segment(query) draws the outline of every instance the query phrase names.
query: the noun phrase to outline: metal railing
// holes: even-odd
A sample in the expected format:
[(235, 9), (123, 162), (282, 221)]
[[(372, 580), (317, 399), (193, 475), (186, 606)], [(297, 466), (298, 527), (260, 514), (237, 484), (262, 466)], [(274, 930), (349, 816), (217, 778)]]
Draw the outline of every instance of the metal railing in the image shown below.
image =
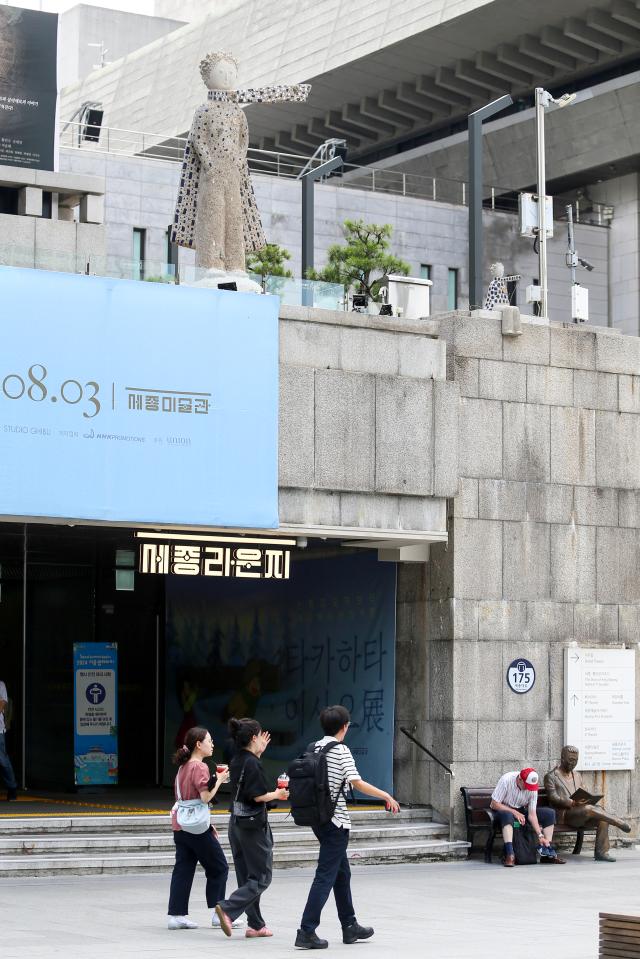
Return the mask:
[(400, 726), (400, 732), (401, 732), (432, 759), (450, 775), (451, 779), (455, 778), (454, 772), (423, 744), (418, 741), (406, 728)]
[[(458, 205), (468, 205), (468, 188), (466, 182), (442, 177), (435, 177), (345, 163), (341, 175), (331, 177), (332, 186), (417, 198)], [(186, 138), (167, 134), (157, 134), (102, 126), (97, 143), (82, 139), (87, 124), (68, 121), (60, 126), (60, 147), (92, 152), (175, 162), (182, 162)], [(305, 168), (312, 169), (322, 163), (321, 157), (313, 158), (308, 155), (279, 151), (272, 151), (249, 147), (248, 161), (251, 172), (281, 178), (296, 179)], [(517, 196), (509, 187), (485, 186), (485, 205), (492, 210), (517, 210)]]
[[(345, 163), (340, 173), (331, 177), (331, 186), (427, 200), (461, 206), (468, 206), (469, 190), (467, 181), (409, 173), (402, 171)], [(91, 132), (97, 130), (98, 142), (82, 139), (88, 128), (86, 122), (68, 121), (60, 124), (60, 147), (90, 152), (181, 163), (187, 138), (168, 134), (157, 134), (111, 127), (91, 128)], [(324, 162), (320, 154), (316, 157), (280, 151), (272, 151), (249, 147), (248, 162), (251, 172), (279, 178), (297, 179), (304, 169), (312, 169)], [(608, 227), (613, 216), (613, 209), (610, 205), (577, 199), (567, 194), (556, 198), (556, 212), (553, 218), (563, 220), (565, 204), (571, 200), (575, 201), (576, 223)], [(515, 214), (518, 210), (518, 190), (507, 186), (484, 185), (483, 206), (487, 209)]]
[(430, 757), (440, 767), (446, 772), (449, 777), (448, 785), (449, 791), (449, 835), (450, 841), (453, 841), (455, 833), (455, 803), (452, 788), (452, 782), (455, 777), (453, 770), (443, 762), (430, 750), (425, 745), (421, 743), (404, 727), (399, 727), (400, 732), (403, 734), (422, 751)]

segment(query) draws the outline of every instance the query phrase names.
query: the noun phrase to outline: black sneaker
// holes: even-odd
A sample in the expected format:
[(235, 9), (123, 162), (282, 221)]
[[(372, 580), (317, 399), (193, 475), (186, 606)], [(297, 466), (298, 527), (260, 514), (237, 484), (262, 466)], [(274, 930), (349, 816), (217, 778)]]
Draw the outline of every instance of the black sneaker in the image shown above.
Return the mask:
[(7, 801), (16, 801), (18, 797), (17, 796), (17, 789), (8, 789), (7, 794)]
[(328, 947), (328, 941), (318, 937), (315, 931), (309, 933), (298, 928), (294, 947), (306, 949), (323, 949)]
[(374, 929), (370, 927), (363, 927), (356, 922), (351, 925), (343, 928), (343, 943), (348, 944), (352, 944), (358, 941), (370, 938), (374, 933)]

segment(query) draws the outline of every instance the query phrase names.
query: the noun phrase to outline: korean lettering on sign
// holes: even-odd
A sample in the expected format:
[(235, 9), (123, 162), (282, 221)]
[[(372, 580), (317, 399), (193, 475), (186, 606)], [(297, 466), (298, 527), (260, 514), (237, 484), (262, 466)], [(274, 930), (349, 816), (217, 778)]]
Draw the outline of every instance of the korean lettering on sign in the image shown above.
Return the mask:
[(224, 577), (255, 579), (290, 579), (291, 552), (289, 543), (263, 545), (247, 541), (244, 545), (208, 544), (204, 545), (172, 543), (141, 543), (139, 558), (139, 572), (187, 576)]

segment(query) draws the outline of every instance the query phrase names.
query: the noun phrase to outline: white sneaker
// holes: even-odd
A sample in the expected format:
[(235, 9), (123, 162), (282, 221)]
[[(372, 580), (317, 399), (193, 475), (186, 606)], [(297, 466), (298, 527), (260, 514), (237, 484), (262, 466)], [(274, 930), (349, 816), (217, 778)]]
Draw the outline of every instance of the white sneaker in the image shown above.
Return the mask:
[(192, 921), (186, 916), (168, 916), (168, 930), (185, 929), (194, 929), (198, 928), (197, 923)]
[[(246, 924), (246, 919), (240, 917), (232, 921), (232, 928), (234, 929), (243, 928)], [(212, 918), (212, 927), (217, 929), (221, 928), (220, 920), (214, 911)]]

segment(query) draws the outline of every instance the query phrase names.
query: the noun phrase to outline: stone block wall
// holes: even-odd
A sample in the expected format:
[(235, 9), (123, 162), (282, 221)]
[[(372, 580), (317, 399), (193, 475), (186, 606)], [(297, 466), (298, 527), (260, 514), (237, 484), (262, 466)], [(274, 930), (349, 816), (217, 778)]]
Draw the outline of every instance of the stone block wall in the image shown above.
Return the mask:
[(446, 343), (435, 336), (435, 327), (427, 320), (401, 322), (393, 318), (283, 306), (280, 323), (280, 516), (281, 526), (332, 527), (350, 531), (432, 532), (442, 539), (446, 536), (446, 500), (458, 490), (457, 446), (458, 386), (446, 380)]
[[(457, 314), (439, 318), (441, 336), (447, 341), (448, 376), (460, 387), (460, 490), (448, 507), (449, 543), (432, 545), (430, 562), (422, 574), (399, 567), (398, 649), (409, 648), (418, 669), (397, 679), (410, 685), (398, 711), (398, 723), (416, 723), (419, 738), (455, 770), (455, 786), (493, 783), (504, 771), (534, 764), (542, 773), (557, 762), (563, 739), (563, 648), (574, 642), (580, 646), (637, 645), (640, 641), (640, 339), (593, 327), (526, 324), (520, 338), (502, 338), (499, 320)], [(446, 815), (451, 797), (447, 779), (424, 757), (430, 772), (416, 769), (423, 760), (399, 733), (396, 776), (401, 798), (430, 801)], [(612, 808), (638, 822), (640, 803), (636, 774), (613, 771), (597, 781)], [(510, 692), (505, 679), (509, 662), (521, 656), (533, 661), (537, 683), (524, 697)]]

